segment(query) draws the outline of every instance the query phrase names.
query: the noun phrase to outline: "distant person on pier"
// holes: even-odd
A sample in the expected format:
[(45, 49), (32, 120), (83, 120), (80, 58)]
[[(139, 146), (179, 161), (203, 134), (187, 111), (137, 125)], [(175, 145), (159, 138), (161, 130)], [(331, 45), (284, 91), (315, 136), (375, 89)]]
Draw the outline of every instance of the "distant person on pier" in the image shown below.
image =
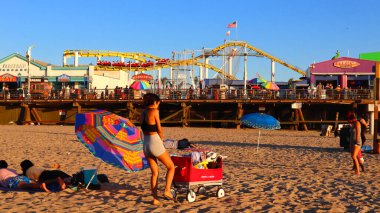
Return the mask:
[(337, 93), (336, 98), (339, 99), (341, 98), (341, 89), (340, 85), (336, 85), (338, 86), (335, 88), (336, 95)]
[(131, 89), (127, 84), (125, 88), (126, 98), (129, 99), (130, 97), (130, 93)]
[(108, 99), (109, 95), (109, 92), (108, 85), (106, 85), (105, 91), (105, 95), (104, 93), (105, 97), (103, 98)]

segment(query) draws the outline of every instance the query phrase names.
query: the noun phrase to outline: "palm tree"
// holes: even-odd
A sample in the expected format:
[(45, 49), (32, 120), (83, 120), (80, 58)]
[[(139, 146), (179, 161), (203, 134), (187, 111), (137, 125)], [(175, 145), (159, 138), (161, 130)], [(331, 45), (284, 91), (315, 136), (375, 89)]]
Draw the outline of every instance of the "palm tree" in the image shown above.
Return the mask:
[(162, 79), (161, 77), (161, 82), (163, 86), (164, 87), (165, 87), (168, 79), (167, 77), (163, 77)]
[(294, 80), (295, 79), (291, 78), (288, 80), (288, 85), (290, 89), (292, 88), (292, 84)]

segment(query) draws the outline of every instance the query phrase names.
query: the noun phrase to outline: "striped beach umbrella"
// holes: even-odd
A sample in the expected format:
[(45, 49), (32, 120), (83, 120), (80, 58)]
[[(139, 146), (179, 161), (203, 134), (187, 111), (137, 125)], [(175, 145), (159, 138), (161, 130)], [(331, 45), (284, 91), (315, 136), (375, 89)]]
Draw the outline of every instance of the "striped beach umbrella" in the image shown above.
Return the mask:
[(150, 84), (146, 81), (137, 81), (133, 82), (130, 86), (130, 88), (137, 90), (143, 90), (148, 89), (150, 88)]
[(94, 156), (111, 165), (125, 170), (129, 172), (137, 171), (145, 169), (149, 167), (148, 163), (143, 152), (143, 142), (141, 139), (141, 131), (127, 119), (107, 111), (103, 110), (96, 110), (85, 113), (79, 113), (76, 115), (75, 132), (77, 137)]

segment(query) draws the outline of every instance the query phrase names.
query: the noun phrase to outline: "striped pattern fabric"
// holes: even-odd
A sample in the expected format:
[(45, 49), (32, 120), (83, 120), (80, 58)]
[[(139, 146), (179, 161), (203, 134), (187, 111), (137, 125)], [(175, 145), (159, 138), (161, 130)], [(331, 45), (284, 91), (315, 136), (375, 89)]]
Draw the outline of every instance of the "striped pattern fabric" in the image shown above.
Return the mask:
[(148, 168), (149, 166), (143, 152), (143, 143), (140, 130), (127, 119), (107, 111), (103, 110), (96, 110), (85, 113), (80, 113), (76, 114), (75, 132), (79, 141), (83, 143), (95, 157), (97, 157), (107, 163), (130, 172), (142, 170)]

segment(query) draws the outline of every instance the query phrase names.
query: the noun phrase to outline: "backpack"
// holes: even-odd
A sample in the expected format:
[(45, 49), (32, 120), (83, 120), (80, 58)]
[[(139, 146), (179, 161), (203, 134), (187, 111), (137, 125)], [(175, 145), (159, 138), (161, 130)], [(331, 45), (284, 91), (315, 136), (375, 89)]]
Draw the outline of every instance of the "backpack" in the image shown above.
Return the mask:
[(178, 140), (177, 150), (178, 149), (183, 149), (188, 148), (190, 147), (190, 143), (188, 139), (184, 138), (185, 139)]

